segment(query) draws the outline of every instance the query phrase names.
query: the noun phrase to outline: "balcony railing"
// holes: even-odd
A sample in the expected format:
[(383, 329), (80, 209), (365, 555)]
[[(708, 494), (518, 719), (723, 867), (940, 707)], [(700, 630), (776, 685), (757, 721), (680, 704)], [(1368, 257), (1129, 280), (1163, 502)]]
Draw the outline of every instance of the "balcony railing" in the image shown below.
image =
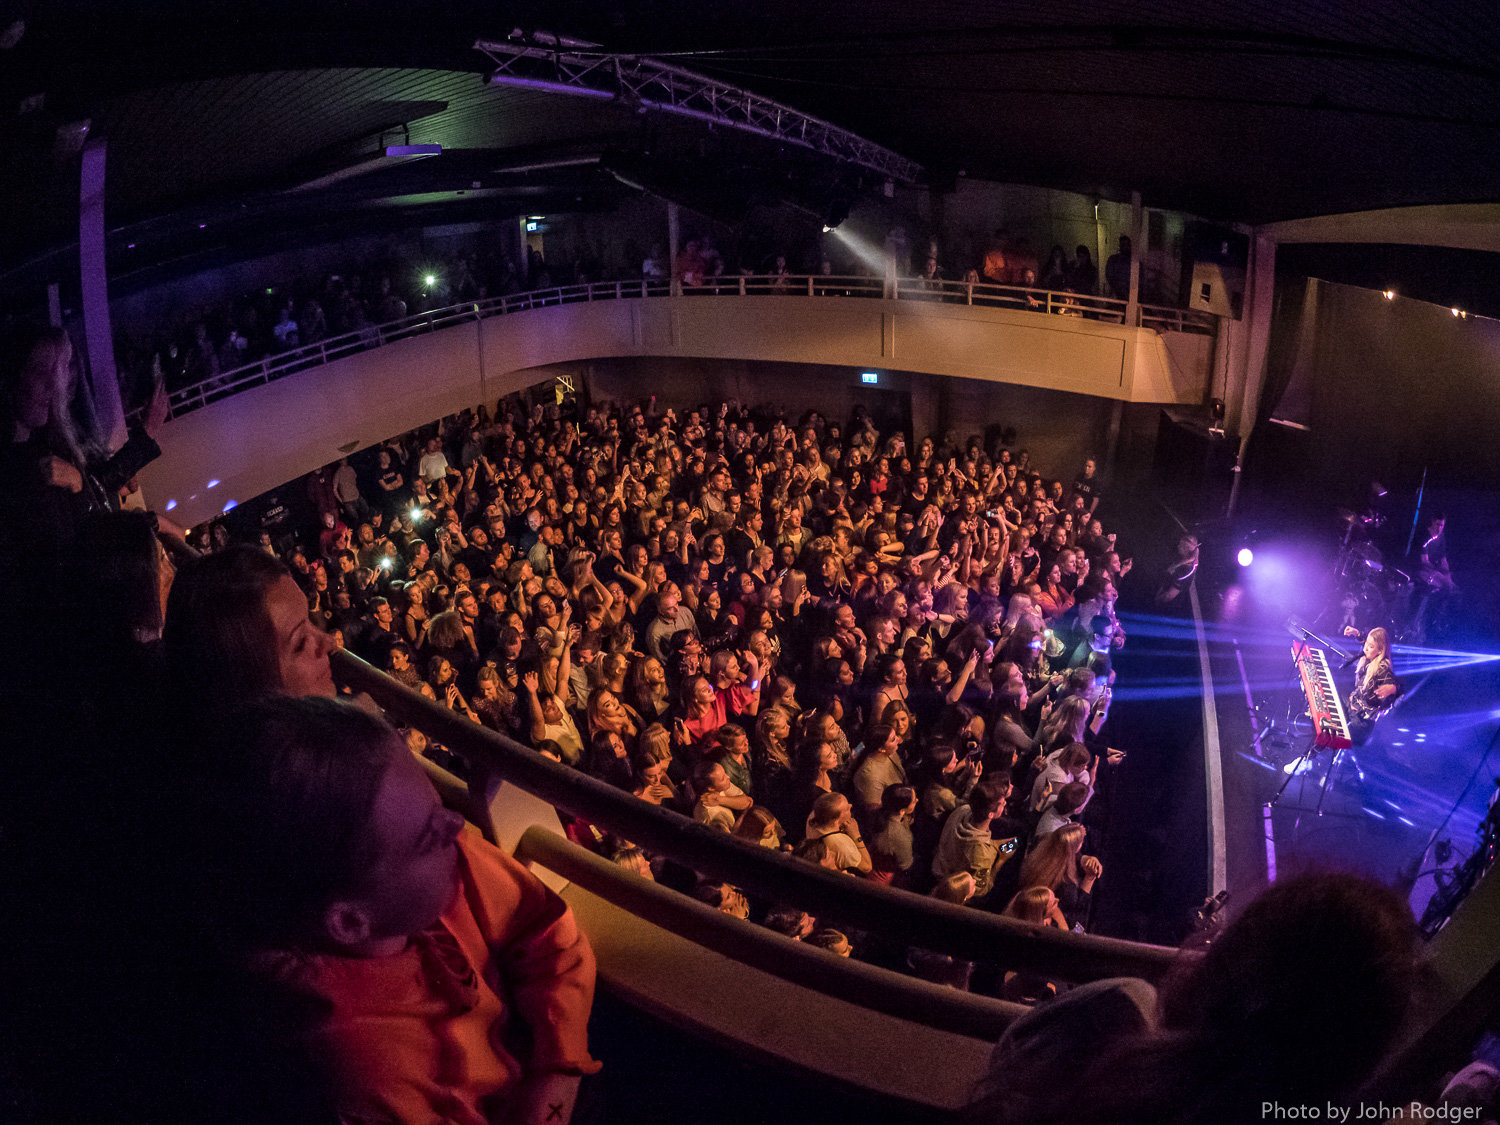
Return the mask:
[(417, 727), (432, 739), (462, 755), (483, 774), (511, 784), (556, 807), (708, 877), (726, 882), (773, 902), (782, 903), (911, 945), (1073, 981), (1125, 975), (1158, 980), (1186, 953), (1176, 949), (1047, 928), (861, 880), (728, 836), (552, 761), (506, 737), (482, 727), (411, 690), (346, 651), (334, 654), (335, 677), (356, 691), (366, 692), (398, 722)]
[[(932, 302), (1010, 309), (1124, 324), (1130, 307), (1125, 300), (994, 284), (900, 278), (892, 284), (880, 278), (813, 275), (717, 277), (695, 286), (654, 279), (578, 284), (455, 304), (378, 325), (371, 325), (272, 355), (170, 393), (172, 416), (190, 412), (248, 389), (388, 343), (451, 326), (515, 312), (576, 303), (682, 295), (719, 297), (766, 296), (838, 297)], [(1218, 318), (1202, 312), (1141, 304), (1137, 306), (1139, 325), (1153, 330), (1215, 335)]]

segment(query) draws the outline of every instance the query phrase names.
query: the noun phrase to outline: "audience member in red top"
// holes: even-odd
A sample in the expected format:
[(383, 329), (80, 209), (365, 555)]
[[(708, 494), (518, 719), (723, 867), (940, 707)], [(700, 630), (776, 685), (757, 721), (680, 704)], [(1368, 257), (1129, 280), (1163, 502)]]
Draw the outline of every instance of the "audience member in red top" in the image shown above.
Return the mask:
[(521, 866), (468, 830), (459, 814), (445, 809), (403, 740), (383, 721), (352, 705), (317, 699), (275, 699), (253, 706), (203, 748), (202, 773), (204, 881), (213, 911), (274, 994), (303, 1002), (284, 1033), (301, 1042), (327, 1075), (336, 1109), (344, 1120), (464, 1123), (567, 1121), (581, 1075), (599, 1069), (587, 1050), (587, 1024), (595, 978), (592, 953), (564, 903)]

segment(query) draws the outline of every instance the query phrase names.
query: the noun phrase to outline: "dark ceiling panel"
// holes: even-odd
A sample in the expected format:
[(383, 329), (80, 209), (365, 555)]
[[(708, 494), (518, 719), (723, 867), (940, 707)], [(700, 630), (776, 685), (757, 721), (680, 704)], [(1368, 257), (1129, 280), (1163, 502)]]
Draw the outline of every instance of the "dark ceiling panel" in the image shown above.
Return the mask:
[(0, 258), (68, 236), (70, 170), (47, 157), (55, 126), (87, 115), (110, 142), (109, 193), (112, 223), (266, 190), (396, 118), (410, 126), (411, 141), (467, 150), (529, 149), (584, 141), (644, 145), (660, 136), (687, 152), (705, 128), (638, 116), (609, 103), (485, 85), (474, 40), (536, 26), (597, 41), (614, 50), (667, 54), (855, 130), (934, 168), (1117, 195), (1139, 188), (1154, 205), (1252, 222), (1389, 205), (1500, 199), (1500, 28), (1491, 0), (1255, 0), (1209, 5), (1197, 0), (1026, 0), (767, 0), (709, 5), (699, 0), (454, 0), (414, 11), (408, 0), (228, 2), (224, 0), (52, 0), (27, 16), (27, 35), (0, 65), (0, 108), (45, 92), (47, 108), (24, 118), (0, 113), (0, 208), (25, 220), (0, 231)]

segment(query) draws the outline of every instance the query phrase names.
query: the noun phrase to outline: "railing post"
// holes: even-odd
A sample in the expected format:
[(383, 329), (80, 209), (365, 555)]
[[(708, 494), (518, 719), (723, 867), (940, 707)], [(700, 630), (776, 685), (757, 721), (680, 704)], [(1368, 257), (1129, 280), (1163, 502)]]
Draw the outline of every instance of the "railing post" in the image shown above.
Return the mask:
[(813, 277), (810, 274), (807, 279), (807, 295), (810, 297), (814, 295)]
[(965, 282), (966, 292), (966, 304), (972, 306), (973, 302), (973, 291), (974, 283), (970, 281)]
[(741, 274), (738, 280), (738, 292), (741, 297), (746, 296), (746, 280), (743, 274)]
[(622, 298), (623, 294), (623, 281), (617, 281), (615, 285), (615, 296), (617, 300)]

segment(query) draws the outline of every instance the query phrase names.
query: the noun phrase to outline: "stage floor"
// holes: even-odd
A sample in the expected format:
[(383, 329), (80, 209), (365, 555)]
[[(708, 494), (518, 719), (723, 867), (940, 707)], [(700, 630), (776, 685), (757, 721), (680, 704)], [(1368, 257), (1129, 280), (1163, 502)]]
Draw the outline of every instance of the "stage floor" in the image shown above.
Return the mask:
[[(1310, 869), (1356, 870), (1397, 886), (1410, 881), (1413, 914), (1420, 919), (1437, 886), (1435, 869), (1451, 867), (1473, 851), (1495, 787), (1500, 758), (1490, 754), (1500, 720), (1500, 659), (1476, 660), (1476, 653), (1396, 650), (1394, 664), (1405, 691), (1398, 708), (1380, 720), (1366, 745), (1343, 752), (1336, 765), (1331, 751), (1321, 751), (1293, 775), (1274, 808), (1266, 807), (1311, 739), (1301, 686), (1293, 679), (1292, 638), (1284, 625), (1284, 606), (1249, 605), (1236, 622), (1208, 626), (1225, 791), (1229, 887), (1236, 897), (1246, 897), (1267, 880)], [(1330, 667), (1345, 699), (1353, 686), (1354, 668), (1339, 670), (1336, 654), (1329, 652)], [(1357, 651), (1358, 641), (1341, 641), (1348, 653)]]

